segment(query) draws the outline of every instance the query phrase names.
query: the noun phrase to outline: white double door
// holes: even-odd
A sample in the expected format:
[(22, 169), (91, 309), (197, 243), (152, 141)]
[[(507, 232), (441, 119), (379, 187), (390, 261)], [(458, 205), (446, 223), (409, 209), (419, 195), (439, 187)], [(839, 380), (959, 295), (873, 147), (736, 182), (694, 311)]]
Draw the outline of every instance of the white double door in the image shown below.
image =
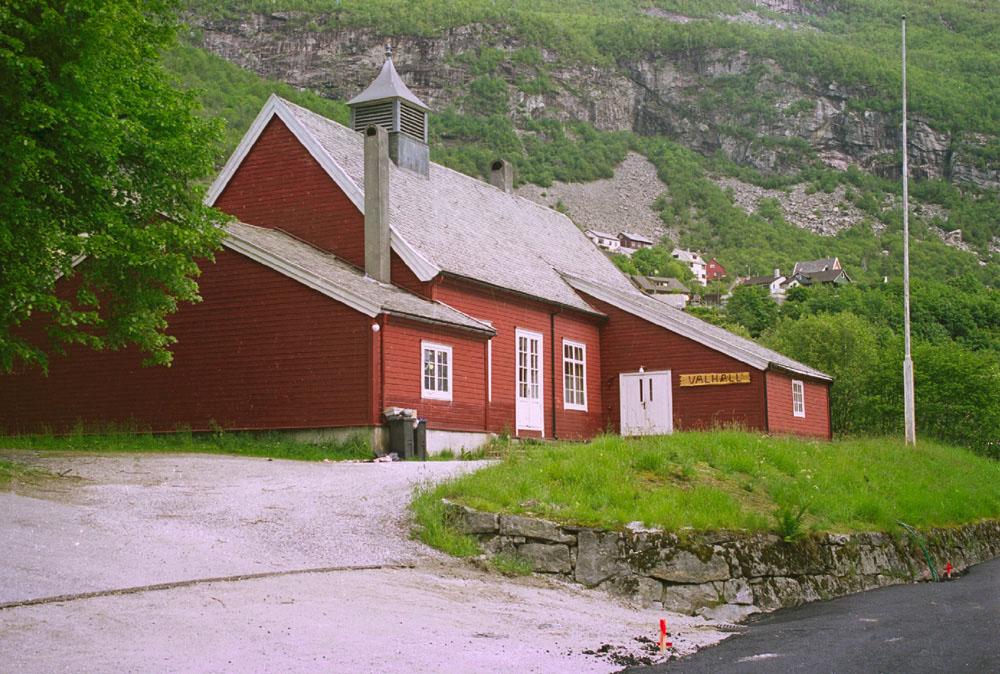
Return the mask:
[(543, 377), (543, 339), (541, 334), (518, 329), (516, 333), (516, 430), (527, 430), (544, 432)]
[(627, 436), (665, 434), (671, 433), (673, 429), (672, 414), (671, 371), (652, 372), (620, 373), (620, 404), (621, 434)]

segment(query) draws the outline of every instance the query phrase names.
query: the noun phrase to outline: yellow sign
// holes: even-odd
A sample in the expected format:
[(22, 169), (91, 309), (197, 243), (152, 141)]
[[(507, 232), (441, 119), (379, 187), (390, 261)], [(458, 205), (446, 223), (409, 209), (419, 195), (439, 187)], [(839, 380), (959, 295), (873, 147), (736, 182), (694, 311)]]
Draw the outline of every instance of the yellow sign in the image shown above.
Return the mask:
[(733, 372), (729, 373), (679, 374), (679, 385), (682, 387), (716, 385), (743, 384), (750, 383), (750, 372)]

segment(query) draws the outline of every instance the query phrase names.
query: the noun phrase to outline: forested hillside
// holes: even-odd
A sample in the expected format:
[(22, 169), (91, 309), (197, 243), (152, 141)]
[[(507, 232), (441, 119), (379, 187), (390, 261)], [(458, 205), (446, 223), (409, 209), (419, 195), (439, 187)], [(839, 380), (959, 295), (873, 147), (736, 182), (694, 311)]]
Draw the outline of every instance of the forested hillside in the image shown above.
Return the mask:
[[(656, 168), (664, 193), (649, 205), (659, 213), (668, 241), (703, 250), (740, 274), (788, 270), (794, 261), (837, 255), (857, 285), (843, 291), (802, 291), (781, 309), (743, 296), (731, 310), (708, 318), (751, 333), (839, 377), (834, 396), (836, 430), (882, 432), (899, 429), (901, 401), (890, 395), (899, 365), (901, 238), (899, 14), (908, 13), (911, 128), (912, 269), (918, 362), (918, 417), (924, 429), (996, 454), (1000, 435), (1000, 263), (1000, 15), (994, 3), (977, 0), (819, 0), (606, 0), (509, 0), (231, 0), (222, 3), (190, 0), (186, 44), (166, 54), (169, 67), (186, 85), (200, 89), (208, 114), (226, 119), (228, 132), (221, 163), (272, 90), (338, 120), (347, 121), (343, 101), (361, 90), (378, 70), (386, 43), (393, 44), (395, 65), (417, 94), (431, 105), (432, 158), (480, 178), (495, 157), (511, 159), (521, 183), (584, 182), (609, 177), (630, 150), (643, 154)], [(834, 211), (858, 214), (850, 226), (835, 226), (830, 212), (806, 213), (823, 226), (814, 231), (791, 224), (803, 220), (778, 198), (764, 198), (748, 209), (739, 193), (758, 188), (828, 194)]]

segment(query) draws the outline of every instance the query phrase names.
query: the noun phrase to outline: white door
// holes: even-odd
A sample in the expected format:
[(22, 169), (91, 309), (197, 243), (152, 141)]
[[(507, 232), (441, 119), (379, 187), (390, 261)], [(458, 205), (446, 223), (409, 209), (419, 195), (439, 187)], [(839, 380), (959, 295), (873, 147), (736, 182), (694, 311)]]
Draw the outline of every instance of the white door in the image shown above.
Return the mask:
[(664, 434), (671, 433), (673, 429), (672, 414), (671, 371), (628, 373), (620, 374), (620, 392), (621, 434), (626, 436)]
[(517, 329), (516, 337), (516, 430), (525, 430), (544, 431), (543, 391), (542, 334)]

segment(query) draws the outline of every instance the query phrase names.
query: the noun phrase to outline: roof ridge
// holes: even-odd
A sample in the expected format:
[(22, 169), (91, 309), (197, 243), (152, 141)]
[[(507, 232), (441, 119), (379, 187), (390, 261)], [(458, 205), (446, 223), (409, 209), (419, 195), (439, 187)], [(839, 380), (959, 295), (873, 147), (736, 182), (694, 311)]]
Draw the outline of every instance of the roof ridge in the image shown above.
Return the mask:
[[(760, 344), (754, 340), (743, 337), (721, 327), (687, 313), (682, 310), (665, 303), (657, 302), (634, 287), (630, 292), (609, 287), (599, 282), (581, 278), (570, 274), (563, 274), (564, 278), (573, 279), (585, 287), (578, 290), (587, 293), (586, 286), (591, 286), (612, 296), (622, 296), (626, 301), (635, 300), (655, 302), (656, 309), (671, 318), (671, 314), (683, 315), (683, 326), (708, 338), (721, 341), (731, 349), (746, 354), (746, 357), (785, 369), (791, 369), (786, 363), (791, 363), (801, 369), (796, 371), (806, 376), (819, 377), (833, 380), (829, 375)], [(723, 341), (718, 332), (724, 332), (730, 339)], [(753, 349), (758, 349), (763, 353), (754, 353)], [(572, 288), (578, 287), (571, 283)], [(748, 343), (749, 347), (743, 343)]]
[[(541, 204), (513, 192), (507, 192), (483, 179), (474, 177), (452, 168), (434, 161), (429, 161), (431, 166), (447, 171), (479, 187), (483, 187), (495, 190), (542, 212), (549, 213), (566, 220), (576, 229), (583, 233), (571, 218), (555, 209)], [(324, 121), (335, 125), (352, 133), (357, 133), (345, 125), (335, 120), (276, 95), (282, 101), (292, 105)]]

